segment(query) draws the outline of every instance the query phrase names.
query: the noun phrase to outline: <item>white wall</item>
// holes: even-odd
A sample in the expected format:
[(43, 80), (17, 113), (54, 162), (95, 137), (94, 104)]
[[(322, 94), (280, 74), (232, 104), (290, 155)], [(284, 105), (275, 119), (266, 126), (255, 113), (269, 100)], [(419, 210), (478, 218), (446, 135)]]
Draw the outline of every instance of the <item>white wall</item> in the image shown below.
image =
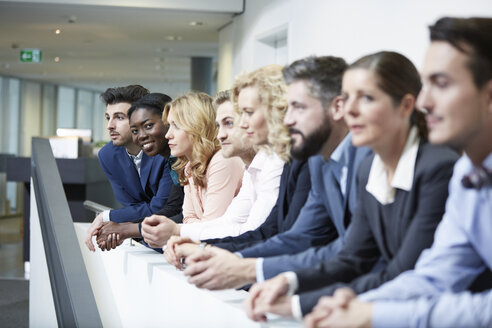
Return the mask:
[[(255, 52), (257, 37), (284, 25), (288, 25), (288, 62), (310, 55), (333, 55), (340, 56), (351, 62), (363, 55), (384, 49), (398, 51), (411, 59), (418, 68), (421, 64), (428, 41), (428, 26), (438, 18), (444, 16), (481, 16), (492, 17), (492, 0), (425, 0), (403, 1), (375, 0), (274, 0), (270, 1), (258, 0), (246, 0), (246, 10), (242, 15), (235, 17), (233, 23), (221, 32), (219, 40), (221, 48), (224, 43), (232, 43), (232, 58), (231, 79), (243, 70), (249, 71), (264, 64)], [(223, 68), (220, 62), (219, 67), (219, 77)], [(218, 88), (225, 88), (222, 84)]]

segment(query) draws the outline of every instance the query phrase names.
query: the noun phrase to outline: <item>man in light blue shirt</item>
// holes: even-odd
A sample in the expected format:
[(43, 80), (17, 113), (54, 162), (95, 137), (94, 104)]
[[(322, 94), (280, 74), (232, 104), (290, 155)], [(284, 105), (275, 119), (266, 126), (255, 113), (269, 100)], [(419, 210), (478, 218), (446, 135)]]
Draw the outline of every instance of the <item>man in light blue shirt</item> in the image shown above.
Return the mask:
[(472, 295), (464, 292), (480, 273), (492, 267), (492, 256), (490, 240), (492, 235), (492, 33), (492, 18), (441, 18), (430, 29), (432, 42), (427, 52), (422, 72), (424, 84), (418, 103), (425, 112), (429, 129), (429, 139), (432, 143), (449, 145), (466, 152), (456, 164), (450, 184), (450, 194), (443, 219), (436, 232), (433, 246), (422, 253), (414, 270), (408, 271), (377, 289), (361, 295), (357, 298), (348, 290), (339, 290), (334, 296), (321, 299), (316, 308), (305, 320), (307, 327), (351, 326), (364, 327), (492, 327), (491, 296), (490, 291), (483, 294)]

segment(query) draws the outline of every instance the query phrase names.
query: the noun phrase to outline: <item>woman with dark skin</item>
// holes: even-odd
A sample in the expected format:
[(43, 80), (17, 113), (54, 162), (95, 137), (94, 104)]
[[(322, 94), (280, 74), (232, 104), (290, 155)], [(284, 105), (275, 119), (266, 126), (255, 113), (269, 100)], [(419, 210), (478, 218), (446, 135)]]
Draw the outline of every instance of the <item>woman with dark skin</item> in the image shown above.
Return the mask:
[[(134, 143), (143, 149), (146, 155), (151, 156), (162, 156), (169, 159), (170, 153), (168, 145), (168, 140), (164, 137), (168, 129), (164, 124), (162, 120), (162, 113), (165, 106), (172, 99), (166, 95), (159, 93), (152, 93), (145, 96), (133, 104), (128, 113), (130, 126)], [(139, 222), (144, 218), (136, 218), (135, 222), (123, 223), (107, 222), (100, 228), (97, 237), (97, 244), (101, 250), (108, 250), (113, 249), (120, 245), (125, 238), (141, 238), (139, 226)], [(182, 205), (183, 195), (182, 187), (178, 185), (173, 185), (171, 189), (169, 197), (165, 207), (157, 213), (171, 217), (180, 213)], [(174, 172), (170, 172), (172, 177)]]

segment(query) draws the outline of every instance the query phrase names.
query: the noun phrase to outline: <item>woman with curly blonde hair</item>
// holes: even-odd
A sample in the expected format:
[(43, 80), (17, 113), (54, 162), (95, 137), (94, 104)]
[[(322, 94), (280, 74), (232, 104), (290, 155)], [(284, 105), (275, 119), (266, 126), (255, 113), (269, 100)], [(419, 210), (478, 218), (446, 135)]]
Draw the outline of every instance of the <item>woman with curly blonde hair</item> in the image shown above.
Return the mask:
[(255, 145), (261, 149), (265, 149), (269, 152), (275, 152), (283, 161), (288, 162), (290, 158), (290, 138), (288, 134), (288, 130), (283, 123), (283, 119), (287, 109), (287, 102), (285, 97), (286, 91), (286, 86), (283, 78), (282, 71), (283, 67), (279, 65), (269, 65), (239, 76), (235, 81), (233, 87), (233, 101), (235, 108), (241, 115), (239, 124), (241, 128), (245, 129), (247, 136)]
[(168, 103), (164, 109), (163, 120), (169, 125), (169, 129), (165, 137), (169, 140), (171, 155), (178, 158), (173, 168), (178, 174), (180, 183), (184, 186), (185, 196), (183, 207), (183, 223), (199, 222), (214, 219), (223, 215), (228, 206), (241, 187), (241, 180), (243, 173), (243, 163), (238, 157), (227, 159), (223, 157), (220, 148), (220, 144), (217, 138), (217, 128), (215, 122), (215, 112), (211, 97), (204, 93), (189, 92)]

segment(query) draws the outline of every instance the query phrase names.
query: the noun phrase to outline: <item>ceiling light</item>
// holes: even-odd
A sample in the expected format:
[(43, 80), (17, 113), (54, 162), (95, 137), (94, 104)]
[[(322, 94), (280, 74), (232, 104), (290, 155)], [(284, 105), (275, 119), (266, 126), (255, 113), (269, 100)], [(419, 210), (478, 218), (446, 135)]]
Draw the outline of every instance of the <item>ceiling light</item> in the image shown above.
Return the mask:
[(55, 31), (55, 34), (59, 35), (61, 32), (61, 31), (58, 27)]
[(55, 62), (59, 62), (60, 61), (60, 57), (56, 56), (54, 59)]
[(189, 22), (189, 25), (192, 26), (201, 26), (205, 25), (205, 23), (201, 21), (193, 21)]
[(165, 39), (169, 41), (178, 41), (182, 40), (182, 37), (180, 36), (167, 35), (169, 36), (165, 36)]

